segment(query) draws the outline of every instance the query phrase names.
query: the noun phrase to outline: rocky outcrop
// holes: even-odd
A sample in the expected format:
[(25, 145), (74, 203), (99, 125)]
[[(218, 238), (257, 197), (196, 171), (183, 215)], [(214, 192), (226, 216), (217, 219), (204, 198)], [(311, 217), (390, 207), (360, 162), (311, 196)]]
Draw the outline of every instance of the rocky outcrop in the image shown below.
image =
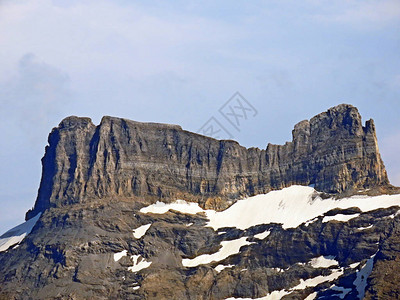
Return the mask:
[[(335, 197), (358, 193), (380, 194), (398, 190), (390, 185), (378, 149), (374, 124), (371, 119), (363, 126), (357, 109), (349, 105), (340, 105), (295, 126), (292, 141), (282, 145), (268, 145), (265, 150), (254, 148), (247, 149), (230, 140), (217, 140), (183, 130), (179, 126), (137, 122), (105, 116), (97, 127), (88, 118), (67, 117), (51, 133), (44, 158), (42, 178), (35, 207), (26, 214), (32, 224), (30, 233), (21, 241), (21, 231), (13, 229), (0, 237), (7, 240), (7, 247), (0, 248), (0, 299), (197, 299), (258, 298), (267, 296), (279, 299), (356, 299), (365, 294), (366, 299), (399, 299), (399, 276), (387, 270), (399, 271), (400, 253), (400, 196), (384, 196), (371, 199), (345, 198), (342, 207)], [(156, 212), (163, 204), (150, 205), (157, 200), (168, 202), (178, 199), (198, 202), (203, 208), (221, 210), (239, 198), (295, 185), (313, 185), (317, 189), (295, 186), (235, 203), (227, 210), (219, 213), (203, 210), (193, 203), (184, 203), (185, 210), (174, 209)], [(211, 225), (213, 216), (215, 222), (225, 221), (216, 227)], [(237, 204), (240, 208), (237, 214), (231, 211)], [(250, 223), (240, 227), (243, 218)]]
[[(304, 299), (312, 293), (316, 299), (358, 299), (360, 289), (357, 280), (366, 264), (372, 257), (376, 266), (368, 280), (364, 278), (367, 299), (399, 299), (398, 276), (390, 270), (398, 270), (400, 251), (397, 244), (400, 227), (399, 206), (362, 213), (359, 208), (335, 209), (297, 227), (285, 229), (279, 223), (259, 224), (243, 230), (233, 227), (227, 227), (214, 230), (207, 226), (206, 216), (199, 214), (187, 214), (172, 210), (164, 214), (141, 213), (141, 203), (127, 201), (79, 203), (47, 209), (29, 236), (19, 246), (0, 254), (0, 299), (196, 299), (259, 298), (268, 295), (273, 299)], [(184, 267), (181, 260), (219, 252), (222, 243), (246, 238), (248, 242), (235, 253), (223, 259), (191, 267)], [(136, 271), (131, 269), (137, 256), (152, 263), (149, 267)], [(350, 215), (354, 217), (347, 222), (335, 221), (324, 222), (324, 217)], [(131, 230), (147, 224), (152, 224), (146, 233), (137, 239)], [(331, 265), (313, 264), (312, 260), (322, 256), (335, 262)], [(116, 259), (114, 254), (126, 251), (124, 255)], [(270, 231), (267, 237), (258, 234)], [(270, 295), (278, 292), (274, 298)]]
[(350, 193), (356, 190), (385, 186), (389, 184), (385, 168), (379, 153), (374, 124), (370, 119), (363, 127), (359, 111), (351, 105), (342, 104), (296, 125), (293, 131), (293, 140), (283, 145), (268, 145), (265, 150), (254, 148), (247, 149), (230, 140), (217, 140), (183, 130), (180, 126), (151, 123), (141, 123), (119, 118), (103, 117), (100, 125), (95, 126), (89, 118), (67, 117), (49, 134), (49, 143), (42, 161), (43, 167), (42, 178), (37, 199), (34, 208), (26, 214), (28, 219), (48, 208), (106, 198), (154, 201), (161, 199), (165, 201), (182, 198), (200, 203), (204, 207), (220, 209), (226, 208), (229, 200), (262, 193), (296, 184), (305, 185), (314, 185), (317, 190), (329, 193)]

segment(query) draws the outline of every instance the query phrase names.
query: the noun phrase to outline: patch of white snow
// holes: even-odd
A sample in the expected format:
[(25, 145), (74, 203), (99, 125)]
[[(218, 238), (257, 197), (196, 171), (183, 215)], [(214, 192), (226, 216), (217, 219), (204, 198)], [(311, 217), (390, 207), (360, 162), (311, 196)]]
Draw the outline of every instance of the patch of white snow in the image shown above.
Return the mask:
[(361, 262), (355, 262), (357, 263), (350, 264), (349, 267), (352, 268), (352, 269), (357, 267), (360, 263)]
[(334, 280), (340, 277), (343, 273), (343, 268), (339, 268), (341, 269), (334, 270), (330, 275), (324, 276), (321, 275), (313, 278), (305, 279), (307, 280), (300, 279), (300, 284), (291, 289), (294, 290), (302, 290), (308, 287), (313, 287), (318, 285), (324, 282), (329, 282)]
[[(262, 194), (237, 201), (226, 210), (219, 212), (212, 210), (204, 210), (196, 203), (188, 202), (181, 200), (168, 204), (160, 202), (141, 209), (141, 213), (156, 213), (161, 214), (166, 212), (171, 209), (185, 213), (194, 214), (204, 212), (209, 220), (208, 225), (216, 230), (225, 227), (235, 227), (243, 230), (256, 225), (273, 223), (281, 223), (284, 228), (293, 228), (307, 221), (311, 222), (315, 218), (335, 208), (344, 209), (352, 207), (358, 207), (361, 211), (366, 212), (380, 208), (385, 208), (396, 205), (400, 207), (400, 195), (362, 196), (355, 196), (338, 200), (333, 198), (323, 199), (317, 195), (315, 198), (316, 191), (311, 187), (293, 185), (293, 186), (277, 191), (272, 191), (266, 194)], [(332, 219), (343, 221), (356, 217), (356, 215), (340, 215), (325, 217), (325, 221)]]
[(336, 221), (345, 222), (351, 219), (358, 217), (360, 214), (358, 213), (356, 214), (347, 215), (341, 214), (337, 214), (333, 216), (325, 216), (322, 221), (324, 223), (334, 220)]
[(357, 277), (353, 283), (356, 287), (357, 288), (358, 296), (359, 299), (364, 299), (365, 289), (367, 285), (367, 280), (372, 271), (373, 266), (374, 262), (374, 258), (376, 254), (374, 254), (367, 261), (363, 266), (357, 273)]
[(359, 227), (358, 230), (365, 230), (373, 227), (373, 225), (370, 225), (366, 227)]
[(225, 241), (221, 241), (221, 247), (218, 252), (211, 254), (204, 254), (196, 257), (192, 259), (182, 259), (183, 266), (188, 267), (195, 267), (203, 264), (207, 264), (213, 262), (217, 262), (222, 260), (232, 255), (239, 253), (241, 246), (252, 244), (246, 240), (248, 237), (243, 237), (235, 240)]
[(344, 299), (347, 294), (353, 290), (351, 288), (347, 288), (335, 286), (333, 286), (329, 289), (340, 292), (340, 294), (334, 294), (334, 296), (338, 296), (340, 299)]
[(214, 269), (219, 273), (226, 268), (231, 268), (235, 266), (233, 265), (228, 264), (230, 265), (224, 265), (221, 264), (217, 265)]
[(311, 266), (315, 268), (327, 268), (331, 266), (336, 266), (339, 264), (334, 258), (334, 256), (321, 256), (319, 257), (313, 258), (310, 262)]
[(254, 237), (261, 240), (265, 239), (271, 232), (272, 231), (267, 231), (257, 234), (255, 234)]
[(116, 261), (116, 262), (120, 260), (123, 257), (127, 255), (127, 250), (123, 250), (123, 251), (116, 253), (114, 253), (114, 261)]
[(143, 235), (144, 236), (147, 231), (151, 226), (152, 225), (151, 223), (149, 224), (143, 225), (133, 230), (133, 234), (136, 239), (140, 239)]
[(139, 255), (132, 255), (131, 258), (133, 262), (133, 266), (132, 267), (128, 267), (128, 270), (133, 272), (137, 272), (150, 266), (152, 262), (148, 262), (143, 258)]
[(304, 300), (314, 300), (316, 298), (317, 294), (317, 292), (314, 292), (312, 293), (305, 298)]
[(0, 237), (0, 252), (1, 252), (5, 251), (11, 247), (16, 245), (22, 242), (22, 241), (31, 231), (41, 215), (41, 212), (34, 217), (23, 223), (9, 230), (1, 236)]
[(156, 203), (146, 207), (145, 207), (139, 210), (143, 213), (148, 213), (163, 214), (169, 211), (170, 210), (175, 210), (183, 213), (194, 214), (199, 213), (204, 211), (197, 203), (189, 202), (187, 202), (183, 200), (176, 200), (175, 202), (171, 203), (165, 203), (158, 201)]

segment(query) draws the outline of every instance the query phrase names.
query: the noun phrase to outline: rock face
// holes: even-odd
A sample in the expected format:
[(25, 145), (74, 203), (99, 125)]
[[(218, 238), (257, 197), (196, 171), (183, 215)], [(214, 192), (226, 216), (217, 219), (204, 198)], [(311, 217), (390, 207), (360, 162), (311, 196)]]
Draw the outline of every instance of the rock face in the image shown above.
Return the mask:
[(95, 126), (89, 118), (67, 117), (51, 132), (43, 161), (43, 171), (39, 192), (34, 209), (26, 214), (28, 219), (48, 208), (105, 198), (123, 199), (172, 200), (180, 198), (198, 202), (204, 207), (222, 209), (228, 206), (227, 200), (263, 193), (295, 184), (304, 185), (314, 185), (317, 190), (329, 193), (350, 193), (357, 190), (389, 185), (389, 181), (379, 153), (373, 120), (367, 121), (363, 128), (360, 115), (354, 106), (342, 104), (305, 121), (298, 123), (293, 130), (293, 140), (283, 145), (268, 145), (265, 151), (255, 148), (246, 149), (234, 141), (214, 139), (183, 130), (179, 126), (151, 123), (141, 123), (113, 117), (104, 117), (99, 126)]
[[(352, 194), (381, 194), (400, 191), (390, 185), (379, 153), (373, 120), (367, 121), (364, 127), (357, 109), (349, 105), (340, 105), (294, 126), (293, 141), (280, 146), (269, 144), (265, 150), (244, 148), (234, 141), (218, 140), (182, 130), (179, 126), (136, 122), (105, 116), (97, 127), (87, 118), (67, 117), (51, 132), (43, 163), (42, 178), (35, 206), (25, 217), (30, 220), (0, 236), (0, 299), (180, 299), (199, 300), (236, 298), (299, 299), (358, 299), (400, 299), (399, 276), (392, 273), (400, 270), (400, 195), (360, 196), (348, 198)], [(257, 196), (241, 201), (231, 202), (250, 195)], [(31, 232), (23, 239), (24, 229)], [(190, 201), (183, 204), (175, 199)], [(171, 210), (163, 208), (171, 204)]]

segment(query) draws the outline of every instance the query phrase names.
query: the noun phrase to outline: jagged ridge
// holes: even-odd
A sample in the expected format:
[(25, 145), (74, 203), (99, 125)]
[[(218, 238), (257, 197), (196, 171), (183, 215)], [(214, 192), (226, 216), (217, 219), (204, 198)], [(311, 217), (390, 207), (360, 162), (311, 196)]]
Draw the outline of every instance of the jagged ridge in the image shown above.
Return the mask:
[(182, 198), (200, 203), (205, 208), (223, 209), (228, 205), (226, 200), (263, 193), (295, 184), (306, 185), (314, 184), (317, 190), (329, 193), (348, 193), (356, 190), (390, 185), (379, 153), (373, 120), (368, 120), (363, 128), (359, 111), (351, 105), (341, 104), (312, 118), (298, 123), (292, 132), (293, 140), (283, 145), (268, 144), (267, 149), (246, 148), (231, 140), (218, 140), (183, 130), (180, 126), (154, 123), (142, 123), (114, 117), (103, 117), (100, 125), (95, 126), (89, 118), (67, 117), (50, 133), (45, 155), (42, 160), (43, 168), (42, 178), (37, 199), (34, 208), (27, 213), (27, 220), (48, 208), (100, 198), (145, 198), (151, 201), (158, 199), (171, 200)]

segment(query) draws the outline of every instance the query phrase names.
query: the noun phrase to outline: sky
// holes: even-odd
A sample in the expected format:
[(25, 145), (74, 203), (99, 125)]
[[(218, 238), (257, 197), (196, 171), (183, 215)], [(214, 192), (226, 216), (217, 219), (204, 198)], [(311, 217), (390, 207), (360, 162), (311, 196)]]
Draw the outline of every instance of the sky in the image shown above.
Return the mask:
[[(2, 140), (0, 151), (0, 234), (24, 221), (25, 212), (34, 205), (41, 177), (41, 161), (49, 132), (65, 117), (71, 115), (91, 117), (96, 125), (105, 114), (140, 121), (179, 124), (185, 129), (196, 132), (211, 120), (226, 129), (230, 137), (247, 147), (265, 148), (268, 143), (282, 144), (291, 139), (291, 131), (294, 125), (340, 103), (348, 103), (358, 107), (364, 121), (373, 118), (377, 129), (379, 146), (391, 183), (400, 186), (400, 0), (334, 1), (171, 1), (37, 0), (0, 0), (0, 129)], [(252, 110), (234, 126), (221, 112), (237, 91)]]

